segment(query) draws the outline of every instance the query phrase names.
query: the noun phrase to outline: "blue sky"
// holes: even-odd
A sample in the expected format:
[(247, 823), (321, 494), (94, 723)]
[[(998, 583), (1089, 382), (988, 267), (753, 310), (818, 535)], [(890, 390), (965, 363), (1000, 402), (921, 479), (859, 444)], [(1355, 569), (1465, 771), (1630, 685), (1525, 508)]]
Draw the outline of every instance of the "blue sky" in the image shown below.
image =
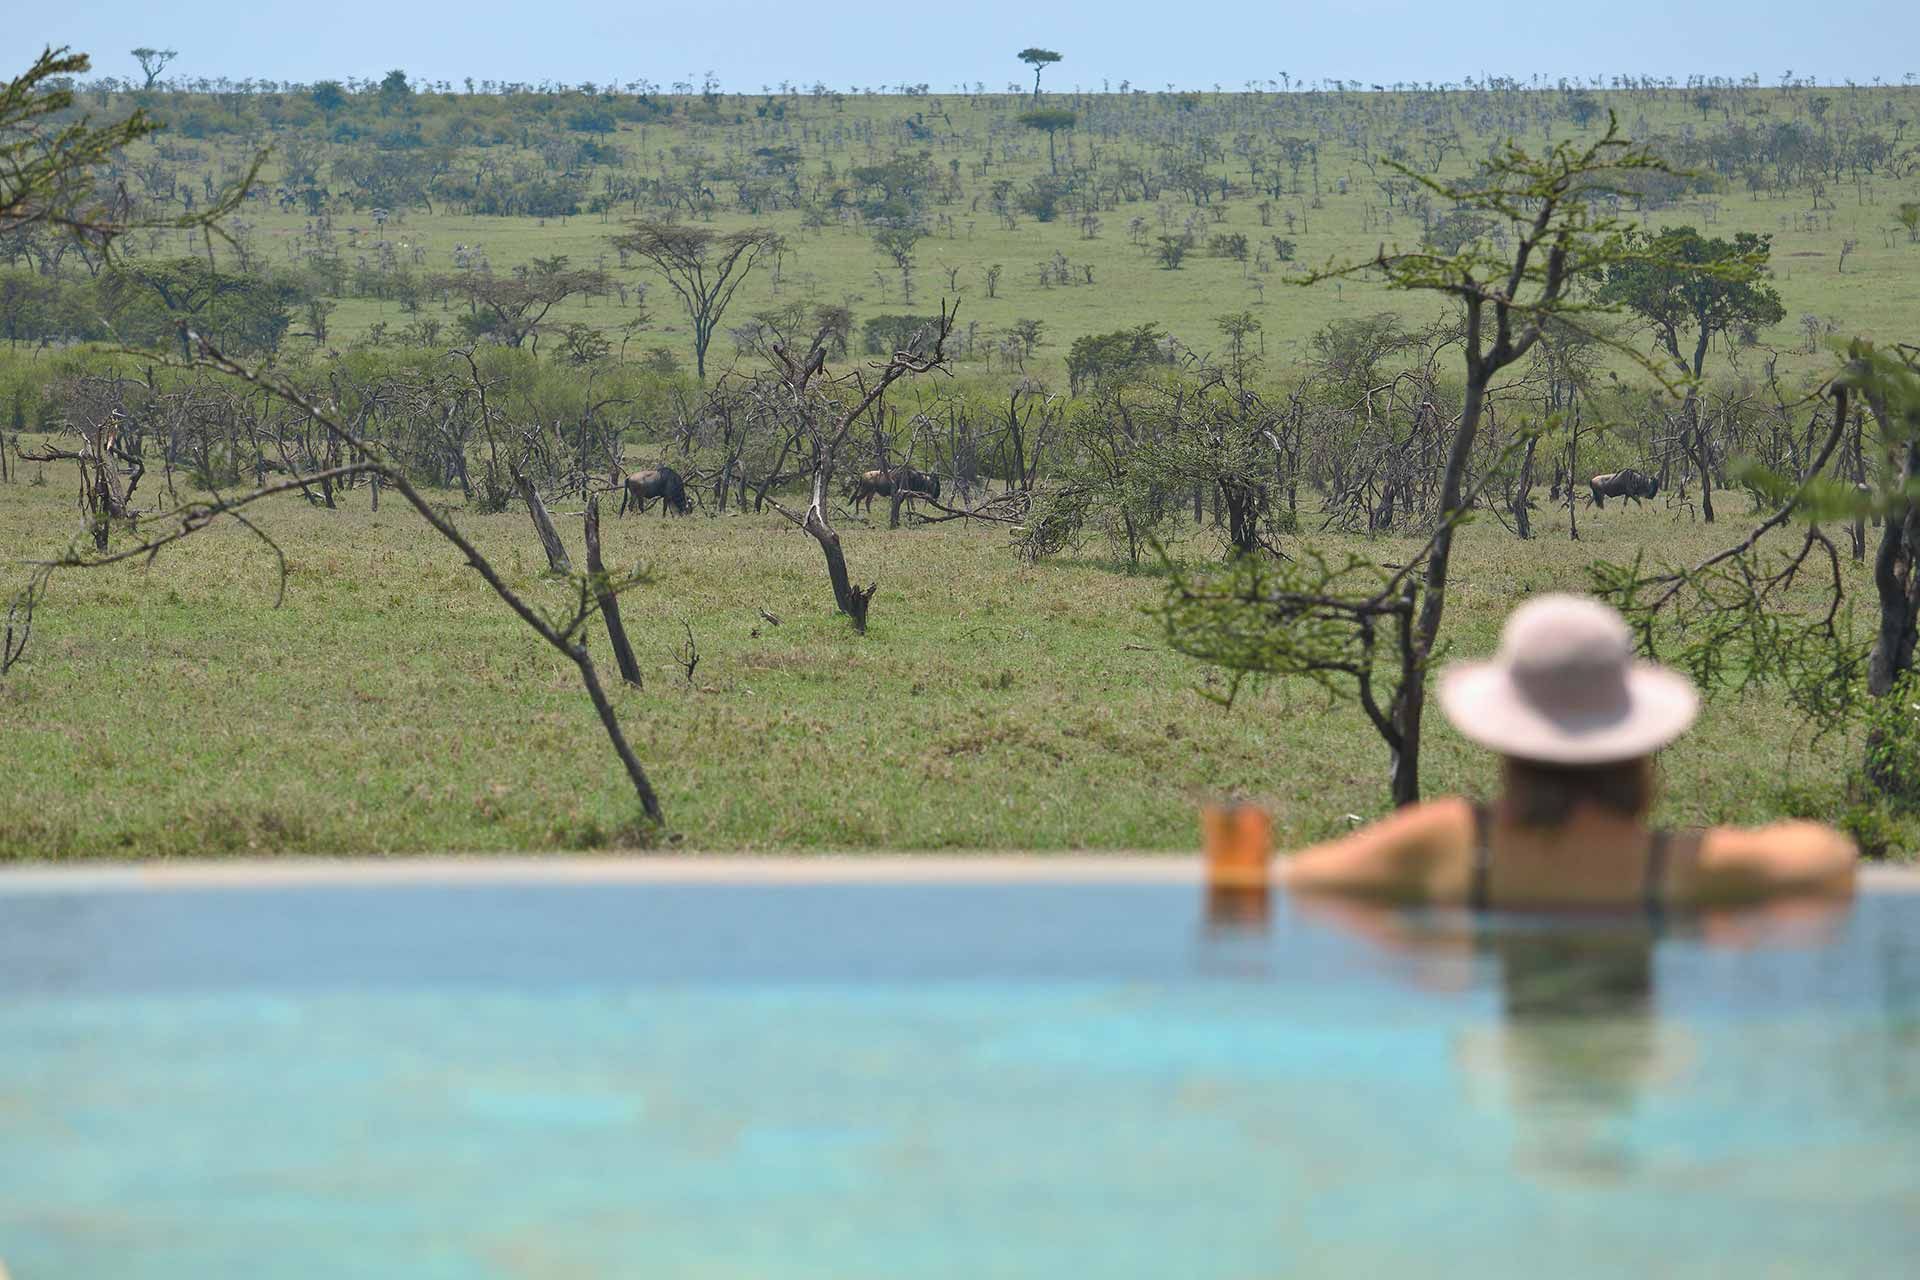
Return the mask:
[(835, 88), (926, 82), (939, 91), (982, 80), (992, 89), (1032, 79), (1013, 54), (1034, 43), (1067, 55), (1045, 78), (1048, 86), (1231, 87), (1288, 74), (1311, 81), (1460, 80), (1470, 76), (1759, 75), (1774, 83), (1788, 70), (1830, 82), (1899, 81), (1920, 69), (1920, 21), (1911, 0), (1862, 0), (1837, 6), (1746, 0), (1616, 0), (1592, 6), (1548, 5), (1531, 21), (1519, 3), (1471, 5), (1374, 0), (1338, 5), (1215, 0), (1203, 5), (1078, 0), (1048, 5), (996, 0), (914, 6), (797, 5), (790, 0), (711, 0), (671, 5), (475, 0), (458, 4), (338, 2), (161, 5), (145, 0), (71, 0), (65, 4), (24, 4), (0, 29), (0, 56), (8, 69), (21, 67), (45, 44), (65, 44), (93, 54), (98, 73), (129, 76), (137, 69), (126, 51), (139, 44), (178, 48), (182, 56), (168, 74), (309, 80), (374, 75), (399, 66), (417, 78), (671, 83), (713, 71), (729, 91), (820, 79)]

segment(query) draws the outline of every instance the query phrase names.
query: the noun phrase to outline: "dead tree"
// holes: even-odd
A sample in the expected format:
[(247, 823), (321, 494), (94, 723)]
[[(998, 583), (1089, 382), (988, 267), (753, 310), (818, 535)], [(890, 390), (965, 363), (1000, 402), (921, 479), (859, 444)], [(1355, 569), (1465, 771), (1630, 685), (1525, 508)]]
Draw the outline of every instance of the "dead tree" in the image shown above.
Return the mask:
[(528, 477), (516, 467), (513, 473), (514, 482), (528, 509), (531, 519), (548, 560), (551, 572), (562, 575), (569, 575), (573, 572), (570, 559), (540, 495)]
[(167, 514), (168, 528), (152, 533), (136, 528), (137, 540), (117, 550), (88, 554), (76, 548), (36, 566), (31, 580), (10, 609), (0, 660), (0, 673), (18, 661), (24, 648), (36, 603), (43, 597), (47, 580), (55, 570), (98, 568), (129, 561), (150, 560), (163, 550), (226, 518), (237, 521), (263, 540), (279, 561), (283, 593), (287, 567), (278, 545), (243, 513), (244, 509), (273, 495), (302, 491), (320, 482), (337, 483), (373, 475), (402, 498), (434, 531), (447, 540), (499, 598), (536, 634), (573, 662), (608, 739), (625, 770), (649, 822), (659, 828), (665, 821), (657, 794), (621, 728), (584, 641), (584, 628), (598, 610), (602, 590), (616, 592), (639, 578), (616, 583), (575, 575), (576, 598), (570, 615), (553, 621), (515, 592), (474, 543), (455, 526), (448, 515), (418, 491), (403, 472), (308, 393), (274, 373), (245, 366), (225, 356), (200, 335), (188, 333), (196, 364), (245, 382), (286, 403), (337, 441), (349, 461), (325, 471), (302, 474), (234, 496), (186, 504)]
[(608, 632), (610, 644), (623, 679), (637, 688), (643, 686), (642, 678), (622, 622), (617, 596), (603, 565), (599, 532), (599, 494), (588, 498), (584, 524), (587, 570), (594, 587), (600, 611)]
[(837, 608), (850, 619), (856, 631), (864, 635), (870, 602), (878, 583), (857, 588), (851, 580), (838, 534), (829, 519), (833, 478), (853, 427), (881, 403), (888, 388), (902, 377), (932, 372), (946, 364), (944, 344), (951, 331), (954, 315), (943, 301), (938, 327), (929, 344), (921, 333), (882, 365), (875, 365), (872, 379), (859, 372), (837, 376), (825, 373), (825, 348), (816, 344), (804, 359), (796, 360), (779, 344), (772, 349), (779, 365), (757, 391), (762, 406), (786, 424), (795, 448), (807, 469), (810, 502), (800, 513), (769, 497), (768, 504), (815, 539), (823, 551)]

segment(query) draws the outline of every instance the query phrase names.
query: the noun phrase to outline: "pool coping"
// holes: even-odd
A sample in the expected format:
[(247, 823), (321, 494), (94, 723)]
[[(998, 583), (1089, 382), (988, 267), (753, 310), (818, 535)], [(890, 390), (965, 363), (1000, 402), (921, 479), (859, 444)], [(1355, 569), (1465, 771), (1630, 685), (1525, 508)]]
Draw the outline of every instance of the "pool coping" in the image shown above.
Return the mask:
[[(414, 857), (309, 857), (70, 864), (34, 863), (0, 866), (0, 894), (43, 891), (448, 884), (691, 884), (712, 885), (1085, 883), (1090, 884), (1201, 884), (1204, 864), (1195, 856), (1148, 853), (1054, 854), (886, 854), (794, 855), (691, 854), (610, 856), (434, 855)], [(1920, 893), (1920, 867), (1862, 865), (1858, 883), (1862, 891)]]

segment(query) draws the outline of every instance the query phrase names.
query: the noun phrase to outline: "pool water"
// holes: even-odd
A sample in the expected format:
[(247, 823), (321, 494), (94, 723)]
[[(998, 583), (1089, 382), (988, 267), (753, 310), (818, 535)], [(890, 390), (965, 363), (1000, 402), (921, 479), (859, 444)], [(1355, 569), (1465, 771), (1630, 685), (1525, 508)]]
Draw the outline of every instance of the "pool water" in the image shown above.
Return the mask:
[(265, 1277), (696, 1277), (1909, 1275), (1920, 1252), (1920, 893), (1870, 893), (1837, 918), (1786, 923), (1583, 920), (1319, 910), (1278, 900), (1264, 924), (1209, 925), (1197, 887), (1182, 883), (462, 884), (12, 888), (0, 878), (0, 1258), (13, 1279)]

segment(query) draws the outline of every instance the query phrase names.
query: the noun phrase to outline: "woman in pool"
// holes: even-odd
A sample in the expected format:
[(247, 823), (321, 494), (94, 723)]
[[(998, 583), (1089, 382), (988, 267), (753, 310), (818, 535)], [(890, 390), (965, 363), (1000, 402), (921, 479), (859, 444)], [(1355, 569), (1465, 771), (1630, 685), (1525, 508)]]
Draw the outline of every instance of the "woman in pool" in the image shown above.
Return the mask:
[(1846, 837), (1820, 824), (1792, 820), (1754, 829), (1724, 828), (1672, 833), (1649, 828), (1654, 753), (1684, 733), (1697, 714), (1698, 696), (1683, 675), (1634, 658), (1631, 634), (1620, 614), (1595, 600), (1550, 594), (1516, 609), (1504, 629), (1499, 654), (1489, 662), (1456, 664), (1442, 673), (1437, 692), (1442, 709), (1461, 734), (1501, 754), (1504, 794), (1490, 806), (1451, 797), (1411, 807), (1346, 837), (1301, 852), (1284, 861), (1280, 879), (1295, 891), (1353, 894), (1391, 901), (1445, 903), (1483, 907), (1648, 908), (1755, 901), (1795, 894), (1851, 894), (1857, 851)]

